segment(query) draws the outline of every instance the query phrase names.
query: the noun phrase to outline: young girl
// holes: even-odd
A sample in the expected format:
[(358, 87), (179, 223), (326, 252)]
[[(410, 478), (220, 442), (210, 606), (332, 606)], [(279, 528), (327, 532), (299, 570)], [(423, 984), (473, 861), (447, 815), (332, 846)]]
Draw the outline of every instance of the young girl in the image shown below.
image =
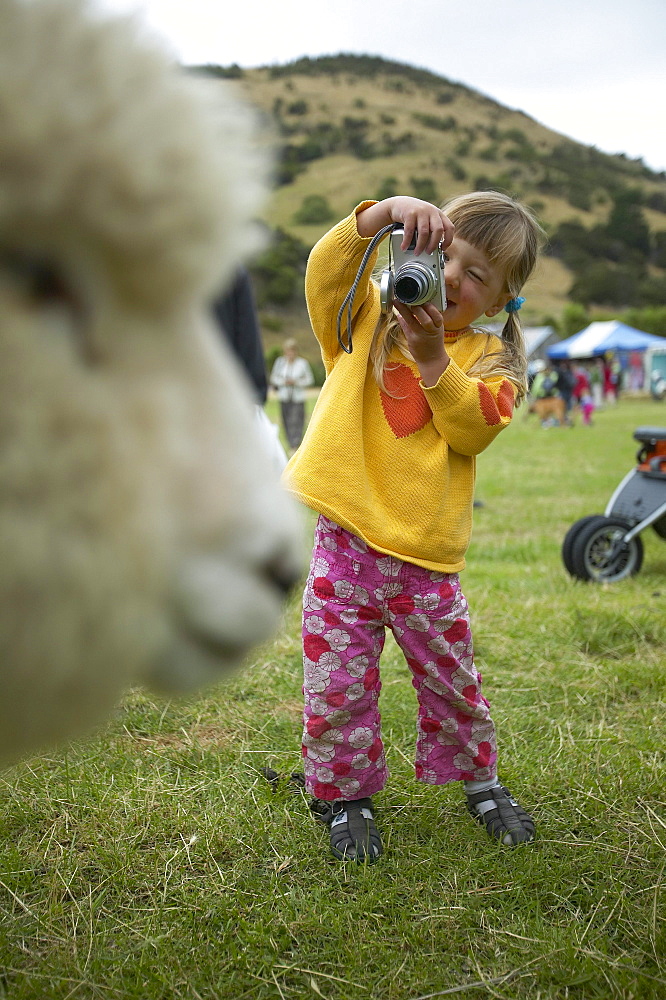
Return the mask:
[[(305, 587), (303, 624), (305, 720), (303, 747), (306, 788), (324, 808), (319, 811), (330, 827), (331, 848), (336, 858), (372, 862), (383, 852), (370, 797), (386, 785), (387, 770), (380, 730), (378, 662), (388, 626), (404, 653), (419, 701), (415, 766), (417, 779), (434, 785), (463, 780), (469, 810), (491, 835), (507, 845), (533, 840), (535, 824), (497, 779), (495, 732), (474, 662), (468, 608), (457, 577), (470, 539), (476, 457), (510, 421), (514, 406), (526, 393), (526, 359), (517, 313), (523, 300), (517, 296), (536, 261), (540, 230), (530, 213), (509, 198), (491, 191), (454, 198), (443, 210), (410, 196), (364, 203), (320, 240), (311, 253), (306, 274), (306, 296), (313, 329), (320, 343), (327, 377), (303, 442), (285, 470), (287, 485), (297, 498), (319, 513), (310, 573)], [(416, 233), (415, 253), (445, 248), (446, 309), (442, 314), (432, 302), (411, 309), (397, 302), (390, 316), (381, 313), (379, 286), (363, 271), (353, 302), (353, 351), (347, 354), (339, 345), (336, 320), (372, 237), (392, 222), (404, 226), (403, 251)], [(471, 326), (479, 316), (496, 316), (504, 308), (509, 314), (500, 339)]]

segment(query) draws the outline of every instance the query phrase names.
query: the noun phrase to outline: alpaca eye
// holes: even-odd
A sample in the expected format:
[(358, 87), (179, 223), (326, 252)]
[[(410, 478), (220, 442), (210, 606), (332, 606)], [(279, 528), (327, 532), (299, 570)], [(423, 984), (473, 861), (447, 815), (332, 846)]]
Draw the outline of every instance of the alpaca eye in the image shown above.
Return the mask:
[(68, 304), (73, 297), (61, 272), (48, 258), (19, 251), (7, 251), (2, 256), (2, 263), (26, 296), (37, 306), (48, 306), (60, 303)]
[(86, 321), (86, 310), (83, 300), (67, 277), (64, 271), (46, 256), (29, 254), (28, 252), (11, 250), (0, 254), (0, 264), (10, 276), (23, 295), (36, 310), (63, 309), (69, 314), (77, 348), (87, 363), (93, 363), (96, 359), (91, 346), (85, 335)]

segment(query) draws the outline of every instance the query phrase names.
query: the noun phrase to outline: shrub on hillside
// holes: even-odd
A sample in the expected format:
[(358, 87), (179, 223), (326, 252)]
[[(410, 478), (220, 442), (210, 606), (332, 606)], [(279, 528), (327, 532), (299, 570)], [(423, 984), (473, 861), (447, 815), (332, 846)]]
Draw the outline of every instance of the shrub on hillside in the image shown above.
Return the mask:
[(410, 177), (410, 183), (411, 189), (414, 196), (428, 202), (434, 204), (438, 204), (439, 198), (434, 182), (431, 178), (415, 177)]
[(489, 162), (495, 162), (498, 157), (499, 149), (498, 144), (494, 143), (479, 151), (478, 155), (480, 159)]
[(445, 166), (452, 176), (455, 181), (466, 181), (468, 174), (457, 158), (449, 157), (445, 162)]
[(304, 225), (325, 223), (331, 221), (334, 217), (333, 211), (326, 197), (318, 194), (313, 194), (305, 197), (300, 207), (294, 215), (293, 220), (295, 223)]
[(193, 66), (188, 68), (192, 73), (223, 79), (241, 79), (244, 75), (244, 71), (236, 63), (226, 67), (213, 64), (205, 64), (207, 65)]
[(666, 214), (666, 192), (657, 191), (651, 193), (646, 196), (645, 201), (646, 207), (661, 213)]
[(307, 101), (301, 99), (291, 103), (287, 108), (287, 113), (294, 115), (304, 115), (308, 113), (309, 107)]
[(654, 247), (652, 255), (652, 263), (658, 267), (662, 268), (666, 268), (666, 231), (659, 231), (654, 234), (653, 241)]
[(530, 146), (529, 141), (523, 131), (517, 128), (510, 128), (501, 132), (501, 139), (507, 141), (511, 142), (517, 145), (526, 147)]
[(277, 229), (272, 232), (270, 246), (261, 254), (251, 267), (259, 307), (263, 308), (268, 304), (285, 305), (292, 302), (302, 295), (303, 277), (309, 249), (303, 242), (281, 229)]
[(362, 159), (367, 159), (372, 158), (375, 154), (374, 148), (368, 136), (370, 124), (369, 120), (365, 118), (355, 118), (351, 116), (347, 116), (343, 119), (342, 128), (345, 145), (352, 154)]
[(579, 271), (568, 294), (572, 300), (587, 306), (593, 305), (616, 307), (631, 304), (640, 304), (640, 277), (632, 267), (620, 267), (604, 261), (592, 261)]
[(643, 197), (641, 191), (636, 188), (629, 189), (625, 188), (616, 191), (613, 197), (613, 206), (610, 212), (607, 225), (607, 231), (610, 237), (618, 239), (628, 247), (638, 250), (641, 254), (646, 255), (650, 252), (650, 237), (649, 228), (642, 214)]
[(577, 183), (572, 180), (567, 195), (567, 200), (572, 207), (578, 208), (584, 211), (590, 211), (592, 207), (592, 203), (593, 191), (583, 183)]
[(329, 122), (319, 122), (314, 125), (306, 129), (308, 138), (307, 142), (316, 143), (318, 147), (322, 150), (322, 155), (333, 153), (342, 149), (344, 144), (344, 135), (341, 128)]
[(396, 155), (400, 153), (408, 152), (414, 149), (416, 144), (413, 133), (408, 131), (398, 135), (388, 132), (384, 132), (381, 138), (381, 142), (377, 149), (377, 155), (383, 157)]
[(517, 144), (508, 147), (503, 155), (508, 159), (527, 164), (534, 163), (538, 158), (538, 152), (535, 147), (528, 144)]
[(637, 304), (644, 306), (659, 306), (666, 302), (666, 277), (650, 275), (644, 278), (640, 284)]
[(412, 117), (422, 125), (428, 128), (440, 131), (449, 131), (456, 128), (457, 122), (456, 118), (453, 116), (442, 117), (431, 114), (426, 114), (415, 112)]
[(506, 194), (513, 195), (515, 191), (515, 179), (513, 175), (509, 173), (503, 173), (493, 178), (483, 175), (477, 176), (474, 182), (474, 189), (480, 191), (495, 191)]
[(263, 312), (260, 317), (260, 322), (262, 327), (275, 333), (278, 333), (282, 331), (284, 327), (283, 319), (270, 313)]
[(666, 304), (654, 307), (635, 308), (626, 311), (623, 318), (626, 323), (642, 331), (666, 337)]
[(590, 319), (589, 315), (585, 307), (579, 303), (573, 302), (568, 303), (564, 306), (558, 326), (563, 338), (566, 338), (577, 333), (589, 325)]
[(398, 181), (394, 176), (384, 177), (381, 183), (375, 194), (376, 201), (380, 201), (399, 194), (399, 188)]
[(308, 136), (302, 144), (286, 143), (280, 148), (277, 162), (274, 172), (274, 180), (277, 187), (292, 183), (295, 178), (306, 169), (308, 163), (324, 156), (327, 150), (324, 142), (319, 140), (314, 136)]

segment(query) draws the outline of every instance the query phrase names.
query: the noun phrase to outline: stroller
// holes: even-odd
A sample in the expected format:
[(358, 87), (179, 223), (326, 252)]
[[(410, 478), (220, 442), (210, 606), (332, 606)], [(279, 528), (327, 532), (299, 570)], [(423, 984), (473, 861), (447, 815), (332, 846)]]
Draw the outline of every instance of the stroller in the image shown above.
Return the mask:
[(641, 445), (637, 454), (637, 466), (626, 475), (609, 500), (604, 515), (594, 515), (583, 517), (574, 523), (565, 536), (562, 547), (562, 559), (567, 570), (572, 576), (585, 581), (617, 582), (637, 573), (641, 568), (643, 557), (643, 544), (639, 534), (650, 525), (660, 537), (666, 539), (666, 427), (638, 427), (633, 436)]

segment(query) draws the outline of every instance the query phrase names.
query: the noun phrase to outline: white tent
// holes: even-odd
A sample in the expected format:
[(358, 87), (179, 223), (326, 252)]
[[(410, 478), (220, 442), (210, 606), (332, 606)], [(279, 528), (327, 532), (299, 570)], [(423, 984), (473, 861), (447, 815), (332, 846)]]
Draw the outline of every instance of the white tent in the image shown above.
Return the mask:
[(545, 359), (548, 348), (557, 341), (557, 333), (553, 327), (548, 325), (536, 327), (527, 327), (523, 329), (527, 356), (530, 359)]
[(650, 347), (666, 344), (666, 338), (643, 332), (618, 321), (614, 320), (605, 322), (595, 322), (571, 337), (549, 347), (547, 353), (550, 359), (567, 359), (586, 358), (603, 355), (610, 351), (643, 351)]
[[(557, 341), (557, 334), (555, 330), (552, 326), (540, 326), (538, 327), (524, 327), (523, 332), (525, 343), (527, 357), (531, 360), (540, 358), (545, 359), (548, 346)], [(504, 325), (503, 323), (485, 324), (482, 329), (497, 336), (501, 336), (501, 332)]]

